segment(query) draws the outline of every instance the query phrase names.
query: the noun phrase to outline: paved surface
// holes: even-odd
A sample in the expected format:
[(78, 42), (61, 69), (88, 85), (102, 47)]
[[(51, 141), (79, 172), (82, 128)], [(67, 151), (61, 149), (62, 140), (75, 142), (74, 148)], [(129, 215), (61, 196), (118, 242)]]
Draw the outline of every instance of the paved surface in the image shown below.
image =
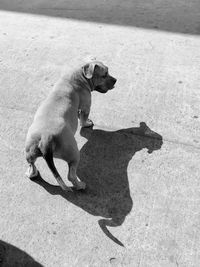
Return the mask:
[[(116, 1), (103, 1), (100, 5), (95, 1), (74, 2), (64, 1), (40, 1), (31, 2), (27, 1), (0, 1), (0, 151), (1, 155), (0, 166), (1, 173), (0, 184), (0, 266), (43, 266), (47, 267), (90, 266), (119, 266), (164, 267), (168, 266), (195, 267), (200, 266), (200, 164), (200, 107), (199, 103), (200, 75), (199, 1), (170, 1), (127, 1), (125, 6)], [(119, 79), (114, 90), (105, 95), (94, 93), (91, 117), (95, 123), (94, 130), (78, 131), (76, 137), (82, 153), (78, 176), (88, 184), (86, 192), (78, 192), (63, 194), (43, 161), (38, 159), (38, 167), (44, 180), (33, 183), (23, 177), (27, 167), (24, 157), (24, 142), (27, 130), (39, 104), (49, 92), (57, 79), (64, 65), (75, 65), (89, 54), (95, 55), (110, 67), (110, 72)], [(62, 162), (56, 160), (56, 164), (66, 183), (67, 166)]]

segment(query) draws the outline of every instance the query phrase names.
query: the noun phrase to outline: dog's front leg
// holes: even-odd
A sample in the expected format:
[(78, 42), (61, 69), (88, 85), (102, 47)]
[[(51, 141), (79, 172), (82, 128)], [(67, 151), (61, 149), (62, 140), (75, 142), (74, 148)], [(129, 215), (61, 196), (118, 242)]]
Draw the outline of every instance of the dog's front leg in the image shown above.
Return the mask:
[(80, 123), (81, 127), (90, 127), (94, 125), (92, 121), (93, 120), (91, 120), (87, 117), (89, 117), (89, 110), (85, 111), (81, 110), (80, 113)]

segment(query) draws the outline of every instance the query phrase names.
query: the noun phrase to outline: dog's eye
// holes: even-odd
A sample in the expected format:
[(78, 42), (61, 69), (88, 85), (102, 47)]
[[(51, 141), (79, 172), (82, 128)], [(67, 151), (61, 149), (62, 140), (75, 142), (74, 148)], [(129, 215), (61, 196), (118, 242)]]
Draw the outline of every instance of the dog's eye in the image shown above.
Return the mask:
[(102, 77), (105, 78), (107, 77), (108, 73), (107, 71)]

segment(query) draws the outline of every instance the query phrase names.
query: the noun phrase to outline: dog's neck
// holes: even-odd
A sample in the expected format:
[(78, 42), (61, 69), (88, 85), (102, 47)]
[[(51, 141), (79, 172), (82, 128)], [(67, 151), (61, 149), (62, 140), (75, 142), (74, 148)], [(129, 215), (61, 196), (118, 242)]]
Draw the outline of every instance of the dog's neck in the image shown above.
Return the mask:
[(94, 91), (95, 86), (94, 85), (92, 78), (90, 79), (85, 78), (90, 86), (90, 90), (91, 92)]

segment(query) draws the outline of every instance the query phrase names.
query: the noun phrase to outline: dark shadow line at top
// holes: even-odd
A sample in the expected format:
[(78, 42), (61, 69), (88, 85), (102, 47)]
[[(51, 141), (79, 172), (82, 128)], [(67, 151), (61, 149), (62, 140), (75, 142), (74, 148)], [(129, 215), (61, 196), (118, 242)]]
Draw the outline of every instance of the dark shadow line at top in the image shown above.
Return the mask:
[(138, 28), (150, 29), (188, 34), (193, 34), (198, 35), (200, 32), (199, 18), (200, 8), (200, 4), (199, 0), (181, 0), (183, 1), (175, 0), (147, 0), (128, 0), (124, 1), (118, 0), (113, 1), (113, 0), (102, 1), (94, 0), (86, 0), (82, 1), (78, 0), (74, 1), (70, 0), (63, 0), (58, 2), (47, 0), (33, 1), (29, 0), (23, 1), (4, 0), (0, 2), (0, 10), (41, 15), (56, 17), (93, 22), (118, 25), (137, 27)]

